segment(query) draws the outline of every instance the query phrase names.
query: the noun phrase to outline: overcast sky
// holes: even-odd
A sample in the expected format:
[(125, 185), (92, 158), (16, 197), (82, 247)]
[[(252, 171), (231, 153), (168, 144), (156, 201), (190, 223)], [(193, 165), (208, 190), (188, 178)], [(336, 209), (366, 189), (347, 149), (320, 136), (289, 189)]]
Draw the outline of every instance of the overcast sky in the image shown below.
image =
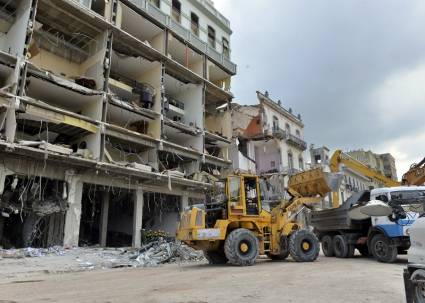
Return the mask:
[(256, 100), (255, 90), (268, 91), (273, 99), (281, 99), (284, 107), (291, 107), (295, 113), (301, 113), (305, 124), (305, 138), (309, 143), (347, 150), (361, 148), (379, 153), (390, 152), (396, 157), (399, 176), (408, 169), (411, 163), (420, 161), (425, 155), (425, 0), (419, 0), (235, 0), (215, 0), (216, 6), (231, 22), (234, 33), (232, 37), (232, 58), (238, 65), (238, 75), (231, 81), (236, 103), (254, 104)]

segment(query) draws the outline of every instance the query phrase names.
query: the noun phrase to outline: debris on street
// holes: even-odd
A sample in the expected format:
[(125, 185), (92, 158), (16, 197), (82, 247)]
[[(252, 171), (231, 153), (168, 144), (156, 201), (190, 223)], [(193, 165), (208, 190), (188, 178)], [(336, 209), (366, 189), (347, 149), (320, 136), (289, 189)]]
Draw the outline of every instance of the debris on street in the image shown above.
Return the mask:
[(60, 272), (69, 272), (104, 269), (123, 268), (156, 267), (162, 264), (173, 263), (206, 262), (202, 251), (197, 251), (182, 243), (169, 239), (160, 238), (138, 249), (134, 248), (110, 248), (90, 247), (68, 248), (57, 246), (46, 248), (0, 249), (0, 265), (6, 275), (9, 265), (12, 273), (19, 272), (26, 272), (42, 270), (49, 273)]

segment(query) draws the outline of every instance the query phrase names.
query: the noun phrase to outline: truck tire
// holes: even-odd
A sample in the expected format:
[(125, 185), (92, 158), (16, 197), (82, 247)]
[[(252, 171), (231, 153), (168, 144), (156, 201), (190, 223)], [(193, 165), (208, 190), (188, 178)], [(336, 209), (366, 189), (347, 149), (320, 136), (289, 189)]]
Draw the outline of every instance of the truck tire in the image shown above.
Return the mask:
[(344, 236), (340, 235), (338, 235), (334, 237), (333, 241), (333, 245), (334, 253), (337, 258), (347, 258), (349, 254), (349, 246)]
[(397, 247), (393, 246), (390, 245), (390, 241), (389, 240), (385, 235), (381, 234), (374, 235), (371, 241), (371, 251), (375, 259), (380, 262), (387, 263), (393, 263), (397, 258)]
[(423, 282), (425, 279), (425, 270), (421, 269), (416, 269), (418, 270), (414, 271), (411, 277), (411, 281), (413, 282), (413, 294), (414, 302), (417, 303), (425, 303), (425, 282)]
[(290, 236), (289, 241), (289, 251), (291, 256), (295, 261), (300, 262), (311, 262), (316, 260), (319, 254), (320, 248), (319, 241), (315, 234), (307, 230), (297, 230)]
[(328, 235), (327, 235), (322, 238), (321, 243), (322, 250), (325, 256), (328, 257), (332, 257), (334, 256), (333, 241), (332, 237)]
[(229, 261), (230, 264), (242, 266), (250, 266), (254, 264), (259, 254), (259, 242), (256, 236), (252, 232), (248, 230), (243, 228), (239, 228), (231, 232), (228, 236), (225, 241), (224, 249), (225, 255)]
[(215, 265), (220, 264), (226, 264), (228, 261), (223, 251), (204, 251), (204, 255), (207, 260), (208, 260), (209, 264)]

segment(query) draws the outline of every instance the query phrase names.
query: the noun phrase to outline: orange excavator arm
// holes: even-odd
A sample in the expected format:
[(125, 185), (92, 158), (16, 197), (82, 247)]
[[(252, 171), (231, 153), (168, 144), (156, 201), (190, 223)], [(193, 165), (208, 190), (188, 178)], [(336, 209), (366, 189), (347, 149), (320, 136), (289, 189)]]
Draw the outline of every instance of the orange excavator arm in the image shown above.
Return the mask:
[(425, 183), (425, 157), (420, 163), (414, 164), (410, 167), (409, 171), (404, 174), (402, 178), (402, 184), (405, 185), (421, 185)]

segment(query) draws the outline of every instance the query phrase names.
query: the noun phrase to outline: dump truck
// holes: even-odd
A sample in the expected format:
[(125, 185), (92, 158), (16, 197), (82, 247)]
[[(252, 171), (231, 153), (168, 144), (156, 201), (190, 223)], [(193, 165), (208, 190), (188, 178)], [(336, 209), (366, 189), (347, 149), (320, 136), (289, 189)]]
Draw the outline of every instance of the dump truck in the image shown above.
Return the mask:
[[(313, 211), (310, 217), (310, 223), (321, 242), (323, 252), (326, 257), (335, 257), (342, 258), (353, 257), (356, 248), (364, 257), (371, 255), (378, 261), (388, 263), (394, 262), (399, 254), (406, 254), (410, 246), (409, 230), (414, 222), (424, 212), (425, 198), (425, 186), (399, 186), (401, 187), (380, 188), (369, 191), (362, 191), (354, 194), (339, 207), (332, 209)], [(366, 210), (371, 207), (378, 208), (384, 208), (384, 213), (373, 215)]]
[(264, 209), (262, 201), (263, 197), (260, 184), (260, 177), (256, 175), (244, 174), (231, 175), (214, 184), (214, 190), (207, 197), (204, 204), (193, 206), (182, 212), (177, 233), (177, 239), (196, 249), (203, 250), (206, 257), (211, 264), (221, 264), (228, 263), (241, 266), (253, 265), (259, 255), (266, 255), (275, 260), (284, 260), (290, 255), (295, 261), (304, 262), (310, 262), (317, 259), (319, 252), (319, 243), (317, 237), (296, 220), (297, 215), (301, 212), (304, 207), (320, 202), (332, 190), (339, 187), (340, 178), (324, 171), (320, 168), (290, 176), (288, 184), (288, 192), (290, 199), (278, 201), (277, 205), (269, 210)]
[[(354, 194), (340, 205), (337, 192), (333, 192), (333, 209), (315, 211), (311, 213), (310, 223), (319, 239), (325, 256), (344, 258), (353, 256), (356, 248), (363, 256), (372, 255), (375, 259), (381, 262), (391, 263), (395, 261), (398, 254), (406, 254), (410, 246), (409, 229), (415, 221), (424, 211), (425, 197), (425, 186), (420, 186), (425, 180), (425, 159), (417, 164), (412, 165), (409, 171), (403, 175), (402, 183), (388, 178), (339, 150), (337, 150), (330, 160), (331, 172), (338, 172), (342, 165), (352, 170), (370, 178), (386, 187), (359, 192)], [(379, 201), (388, 206), (383, 215), (370, 215), (364, 212), (370, 201)]]

